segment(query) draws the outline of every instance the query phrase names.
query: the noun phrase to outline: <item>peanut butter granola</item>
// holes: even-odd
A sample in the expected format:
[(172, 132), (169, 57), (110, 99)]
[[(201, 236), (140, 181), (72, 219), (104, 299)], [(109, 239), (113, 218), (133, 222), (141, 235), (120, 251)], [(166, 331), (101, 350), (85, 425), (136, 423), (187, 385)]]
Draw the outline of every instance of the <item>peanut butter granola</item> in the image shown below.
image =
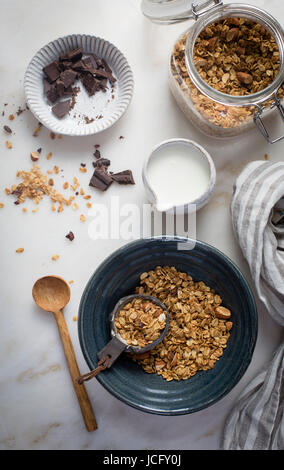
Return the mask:
[(153, 302), (139, 298), (135, 298), (124, 306), (119, 312), (114, 322), (117, 331), (120, 335), (129, 345), (141, 347), (142, 348), (152, 343), (159, 338), (166, 325), (166, 315), (164, 311), (160, 306)]
[(169, 330), (162, 342), (148, 352), (141, 355), (131, 355), (132, 359), (143, 367), (144, 371), (148, 373), (156, 373), (168, 381), (175, 380), (184, 380), (190, 378), (200, 370), (211, 370), (222, 355), (230, 336), (230, 331), (233, 326), (230, 310), (222, 306), (222, 298), (202, 281), (196, 282), (186, 273), (178, 271), (175, 267), (163, 266), (157, 266), (154, 270), (143, 273), (140, 277), (140, 284), (135, 293), (153, 295), (166, 305), (170, 316)]

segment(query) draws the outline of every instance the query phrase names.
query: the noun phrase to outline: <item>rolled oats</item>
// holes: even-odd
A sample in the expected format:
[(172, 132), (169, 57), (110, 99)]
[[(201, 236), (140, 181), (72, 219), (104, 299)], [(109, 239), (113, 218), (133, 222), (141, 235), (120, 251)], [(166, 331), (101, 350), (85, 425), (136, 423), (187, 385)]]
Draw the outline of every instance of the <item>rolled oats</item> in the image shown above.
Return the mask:
[(202, 281), (196, 282), (186, 273), (178, 271), (175, 267), (163, 266), (157, 266), (155, 269), (141, 274), (140, 281), (140, 286), (136, 288), (136, 293), (151, 295), (159, 299), (167, 307), (170, 317), (169, 330), (162, 342), (148, 352), (142, 355), (136, 354), (131, 356), (134, 361), (140, 364), (147, 373), (156, 373), (168, 381), (175, 380), (184, 380), (190, 378), (200, 370), (208, 370), (213, 368), (215, 364), (221, 357), (229, 339), (233, 323), (217, 317), (217, 309), (226, 308), (221, 306), (223, 299)]
[(119, 312), (115, 319), (114, 323), (118, 333), (130, 345), (142, 348), (153, 342), (159, 338), (166, 325), (166, 315), (160, 306), (153, 302), (139, 298), (135, 298), (124, 306)]

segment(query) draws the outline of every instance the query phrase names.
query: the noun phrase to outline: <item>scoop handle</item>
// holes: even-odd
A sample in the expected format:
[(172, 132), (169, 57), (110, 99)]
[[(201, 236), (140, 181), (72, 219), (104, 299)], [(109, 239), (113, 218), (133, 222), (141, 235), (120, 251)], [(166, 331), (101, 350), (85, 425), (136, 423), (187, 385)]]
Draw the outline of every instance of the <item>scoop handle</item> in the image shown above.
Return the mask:
[(114, 336), (101, 351), (99, 351), (97, 355), (99, 360), (96, 368), (85, 374), (78, 377), (76, 382), (81, 385), (85, 381), (89, 380), (96, 376), (104, 370), (111, 367), (116, 360), (126, 348), (126, 345), (120, 341)]
[(73, 347), (67, 326), (67, 325), (63, 314), (61, 310), (53, 312), (56, 320), (64, 351), (67, 363), (72, 381), (74, 389), (78, 399), (82, 414), (86, 427), (88, 431), (92, 431), (97, 429), (97, 424), (88, 395), (86, 389), (84, 385), (79, 385), (76, 380), (80, 373), (77, 363)]

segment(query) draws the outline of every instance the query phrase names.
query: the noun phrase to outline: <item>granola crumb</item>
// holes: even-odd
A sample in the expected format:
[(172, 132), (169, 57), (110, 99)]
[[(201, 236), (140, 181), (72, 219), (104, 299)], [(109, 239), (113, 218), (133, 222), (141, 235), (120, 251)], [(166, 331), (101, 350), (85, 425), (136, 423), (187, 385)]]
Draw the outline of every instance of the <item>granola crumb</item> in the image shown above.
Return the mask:
[(39, 152), (35, 151), (36, 152), (31, 152), (30, 155), (32, 161), (35, 162), (39, 160), (40, 156)]
[(86, 220), (86, 216), (83, 214), (80, 215), (80, 220), (81, 222), (85, 222)]
[(12, 143), (10, 141), (6, 141), (5, 144), (8, 149), (12, 149)]
[(42, 124), (40, 122), (39, 125), (34, 129), (33, 134), (34, 137), (37, 137), (42, 128)]
[(0, 203), (0, 208), (4, 208), (4, 203)]
[(48, 160), (51, 159), (52, 155), (52, 152), (50, 152), (46, 155), (46, 159)]
[(16, 253), (20, 253), (24, 252), (24, 248), (18, 248), (17, 250), (16, 248)]
[(77, 322), (76, 321), (78, 320), (78, 317), (77, 316), (73, 316), (73, 321)]
[(69, 284), (73, 284), (74, 282), (74, 280), (71, 280), (70, 279)]
[(10, 121), (14, 120), (15, 116), (12, 114), (9, 115), (9, 119)]
[(54, 261), (57, 261), (55, 260), (59, 259), (60, 256), (57, 254), (55, 255), (53, 255), (51, 259)]
[(267, 153), (265, 155), (264, 153), (264, 158), (265, 160), (269, 160), (269, 157)]
[(28, 210), (26, 207), (23, 207), (22, 210), (25, 214)]

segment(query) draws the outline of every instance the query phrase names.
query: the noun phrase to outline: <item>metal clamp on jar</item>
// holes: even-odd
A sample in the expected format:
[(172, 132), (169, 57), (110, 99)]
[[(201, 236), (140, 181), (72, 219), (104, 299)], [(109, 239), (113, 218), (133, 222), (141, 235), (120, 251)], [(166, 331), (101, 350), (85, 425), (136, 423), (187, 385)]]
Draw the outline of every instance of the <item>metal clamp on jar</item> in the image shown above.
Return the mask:
[[(160, 24), (171, 24), (191, 19), (195, 20), (194, 24), (179, 37), (172, 51), (169, 64), (169, 82), (170, 88), (179, 106), (189, 120), (206, 134), (216, 137), (230, 137), (238, 135), (256, 126), (269, 143), (274, 143), (284, 138), (284, 135), (273, 139), (266, 128), (263, 118), (277, 110), (284, 122), (284, 109), (283, 105), (284, 89), (284, 31), (276, 19), (262, 9), (246, 4), (223, 4), (222, 0), (203, 0), (191, 4), (188, 0), (142, 0), (142, 13), (153, 22)], [(233, 52), (228, 57), (228, 50)]]

